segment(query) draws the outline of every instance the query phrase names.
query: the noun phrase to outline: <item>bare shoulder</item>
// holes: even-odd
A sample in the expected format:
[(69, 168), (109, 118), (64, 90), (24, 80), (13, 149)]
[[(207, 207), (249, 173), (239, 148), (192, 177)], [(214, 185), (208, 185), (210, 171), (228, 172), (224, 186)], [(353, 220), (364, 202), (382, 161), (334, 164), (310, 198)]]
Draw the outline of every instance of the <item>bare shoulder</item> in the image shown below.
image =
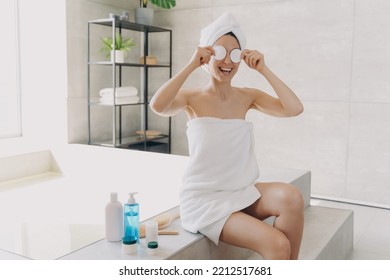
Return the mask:
[(204, 90), (201, 88), (181, 88), (180, 91), (181, 98), (186, 101), (185, 102), (186, 106), (185, 107), (185, 112), (186, 112), (189, 119), (191, 119), (199, 115), (200, 108), (203, 108), (202, 104), (204, 103), (204, 99), (201, 97), (204, 96)]
[(258, 89), (254, 88), (243, 87), (241, 88), (236, 88), (239, 92), (244, 94), (254, 96), (258, 95), (265, 94), (264, 92)]
[(205, 92), (203, 88), (199, 87), (195, 88), (184, 88), (180, 89), (180, 94), (183, 98), (187, 100), (188, 104), (189, 103), (193, 102), (201, 97)]
[(264, 107), (266, 107), (275, 102), (275, 99), (265, 92), (258, 89), (252, 88), (240, 88), (239, 91), (245, 98), (249, 108), (256, 109), (263, 111)]
[(195, 96), (203, 91), (202, 88), (181, 88), (179, 91), (180, 95), (182, 95), (188, 98)]
[(253, 103), (256, 99), (261, 98), (261, 96), (267, 95), (266, 94), (266, 93), (260, 90), (254, 88), (250, 88), (245, 87), (241, 88), (236, 88), (237, 92), (242, 96), (246, 98), (251, 100)]

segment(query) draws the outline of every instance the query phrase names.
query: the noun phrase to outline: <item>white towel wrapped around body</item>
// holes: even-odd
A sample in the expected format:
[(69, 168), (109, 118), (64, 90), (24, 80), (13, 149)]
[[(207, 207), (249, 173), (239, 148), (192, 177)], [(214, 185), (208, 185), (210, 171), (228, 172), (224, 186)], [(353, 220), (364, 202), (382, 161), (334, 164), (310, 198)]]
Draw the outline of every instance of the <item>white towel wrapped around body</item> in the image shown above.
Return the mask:
[[(116, 98), (121, 97), (128, 97), (137, 96), (138, 94), (138, 89), (132, 86), (126, 86), (124, 87), (119, 87), (115, 88), (115, 96)], [(112, 97), (113, 99), (114, 93), (114, 89), (112, 88), (104, 88), (99, 91), (99, 95), (103, 98), (108, 97)]]
[(183, 184), (180, 194), (180, 202), (181, 220), (183, 228), (193, 233), (202, 232), (218, 245), (219, 236), (224, 223), (231, 213), (241, 210), (255, 202), (261, 196), (255, 185), (259, 175), (259, 170), (254, 150), (253, 124), (241, 119), (221, 119), (210, 117), (202, 117), (190, 120), (187, 124), (188, 128), (187, 133), (189, 148), (190, 159), (183, 177)]

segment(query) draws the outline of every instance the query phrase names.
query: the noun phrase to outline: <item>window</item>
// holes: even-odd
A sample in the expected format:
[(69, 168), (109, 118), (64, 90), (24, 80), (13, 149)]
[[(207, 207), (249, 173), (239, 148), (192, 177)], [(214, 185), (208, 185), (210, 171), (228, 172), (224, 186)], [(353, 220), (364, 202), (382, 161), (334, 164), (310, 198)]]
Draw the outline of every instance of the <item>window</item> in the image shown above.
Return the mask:
[(20, 99), (19, 66), (19, 45), (18, 16), (18, 0), (0, 0), (0, 9), (2, 12), (0, 19), (0, 33), (2, 37), (0, 48), (1, 57), (2, 57), (0, 65), (0, 139), (3, 138), (21, 136), (21, 104)]

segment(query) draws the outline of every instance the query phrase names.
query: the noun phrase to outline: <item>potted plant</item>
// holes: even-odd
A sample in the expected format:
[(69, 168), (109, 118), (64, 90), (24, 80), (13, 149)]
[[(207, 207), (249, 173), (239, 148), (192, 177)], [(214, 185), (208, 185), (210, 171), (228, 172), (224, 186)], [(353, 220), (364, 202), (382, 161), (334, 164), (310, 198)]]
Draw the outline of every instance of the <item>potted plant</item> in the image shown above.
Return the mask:
[(102, 52), (106, 53), (106, 58), (111, 57), (111, 62), (123, 63), (125, 58), (127, 54), (135, 44), (134, 43), (132, 38), (124, 38), (117, 32), (115, 35), (115, 43), (114, 45), (112, 36), (108, 37), (101, 38), (103, 45), (101, 49)]
[(153, 23), (153, 17), (154, 13), (153, 9), (147, 7), (149, 1), (154, 5), (161, 8), (166, 9), (170, 9), (176, 6), (176, 0), (140, 0), (140, 7), (135, 9), (135, 19), (136, 23), (138, 23), (148, 25), (152, 25)]

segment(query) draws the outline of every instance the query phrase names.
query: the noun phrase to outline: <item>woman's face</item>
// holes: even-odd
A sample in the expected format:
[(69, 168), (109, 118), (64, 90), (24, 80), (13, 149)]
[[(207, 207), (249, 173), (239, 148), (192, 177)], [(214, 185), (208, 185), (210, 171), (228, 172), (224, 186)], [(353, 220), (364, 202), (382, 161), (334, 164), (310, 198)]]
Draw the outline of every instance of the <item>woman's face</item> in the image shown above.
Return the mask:
[(221, 46), (226, 49), (226, 56), (220, 60), (215, 59), (215, 56), (213, 56), (209, 64), (209, 70), (211, 75), (215, 78), (220, 81), (229, 81), (233, 78), (239, 67), (240, 62), (236, 63), (233, 62), (230, 57), (231, 52), (235, 49), (239, 49), (239, 44), (237, 40), (233, 37), (229, 35), (224, 35), (217, 40), (213, 46), (214, 48), (217, 46)]

